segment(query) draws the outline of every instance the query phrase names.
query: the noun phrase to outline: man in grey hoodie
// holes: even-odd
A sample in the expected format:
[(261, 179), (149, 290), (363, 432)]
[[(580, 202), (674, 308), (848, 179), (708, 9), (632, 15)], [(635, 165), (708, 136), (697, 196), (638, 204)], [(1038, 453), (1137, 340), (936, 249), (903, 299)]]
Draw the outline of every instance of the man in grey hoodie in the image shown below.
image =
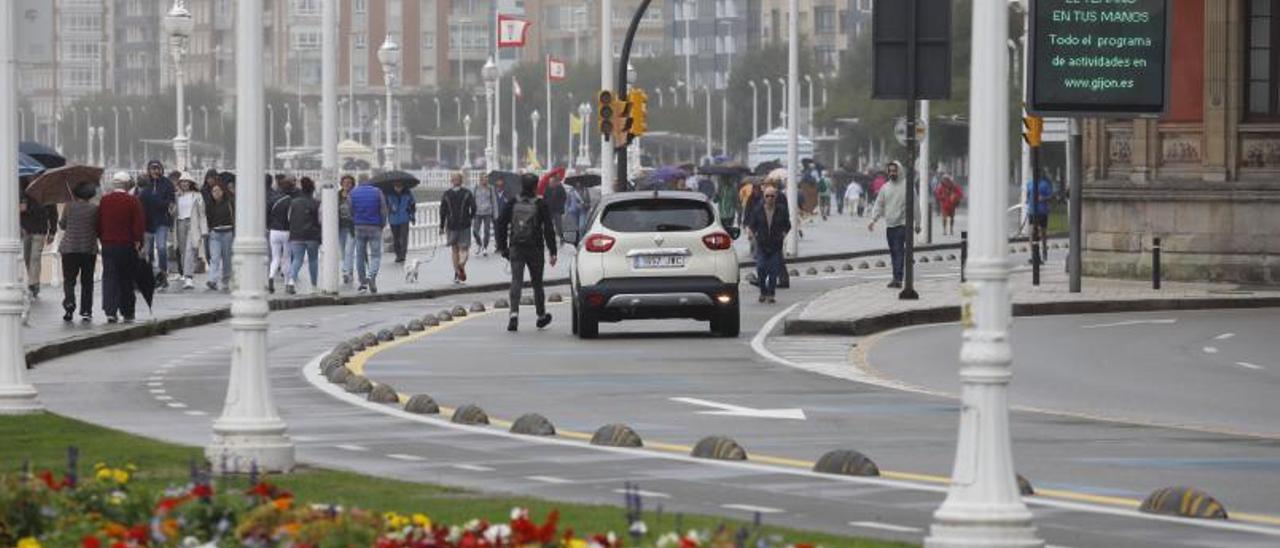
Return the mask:
[(482, 178), (474, 191), (474, 197), (476, 205), (476, 210), (473, 219), (473, 233), (475, 241), (479, 247), (478, 255), (484, 256), (488, 255), (488, 250), (494, 217), (498, 210), (497, 201), (497, 194), (495, 190), (489, 183), (487, 178)]

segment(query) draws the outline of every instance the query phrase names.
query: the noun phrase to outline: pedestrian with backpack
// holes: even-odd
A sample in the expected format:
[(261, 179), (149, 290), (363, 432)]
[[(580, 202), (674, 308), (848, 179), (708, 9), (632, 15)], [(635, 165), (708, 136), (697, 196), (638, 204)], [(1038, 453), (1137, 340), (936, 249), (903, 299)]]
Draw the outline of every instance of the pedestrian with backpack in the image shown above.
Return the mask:
[(510, 261), (512, 278), (509, 292), (510, 312), (508, 331), (517, 331), (520, 300), (524, 281), (524, 272), (527, 267), (533, 288), (535, 309), (538, 317), (536, 325), (539, 329), (545, 328), (552, 320), (552, 316), (546, 312), (545, 296), (543, 286), (544, 260), (544, 248), (549, 255), (550, 266), (554, 267), (557, 262), (557, 241), (551, 213), (547, 205), (535, 195), (539, 178), (531, 173), (521, 176), (521, 193), (518, 199), (505, 205), (500, 214), (495, 229), (495, 242), (498, 253)]

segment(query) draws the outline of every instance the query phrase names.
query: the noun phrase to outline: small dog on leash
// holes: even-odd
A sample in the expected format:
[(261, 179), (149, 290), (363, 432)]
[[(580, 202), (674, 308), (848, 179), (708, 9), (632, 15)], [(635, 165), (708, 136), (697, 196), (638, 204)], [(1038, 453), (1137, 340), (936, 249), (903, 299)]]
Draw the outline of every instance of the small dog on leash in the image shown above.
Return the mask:
[(421, 259), (412, 259), (405, 268), (405, 282), (411, 284), (416, 284), (419, 279), (419, 267), (425, 262)]

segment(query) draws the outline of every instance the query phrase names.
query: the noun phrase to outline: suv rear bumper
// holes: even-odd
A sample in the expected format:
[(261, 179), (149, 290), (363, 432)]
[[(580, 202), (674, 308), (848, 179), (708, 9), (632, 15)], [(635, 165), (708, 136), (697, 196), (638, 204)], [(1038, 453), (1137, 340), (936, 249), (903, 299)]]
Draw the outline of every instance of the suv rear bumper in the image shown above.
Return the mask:
[(709, 277), (665, 277), (606, 279), (597, 284), (577, 288), (575, 295), (577, 302), (588, 309), (600, 321), (613, 322), (629, 319), (688, 318), (706, 321), (719, 312), (736, 309), (738, 302), (738, 284), (725, 283), (717, 278)]

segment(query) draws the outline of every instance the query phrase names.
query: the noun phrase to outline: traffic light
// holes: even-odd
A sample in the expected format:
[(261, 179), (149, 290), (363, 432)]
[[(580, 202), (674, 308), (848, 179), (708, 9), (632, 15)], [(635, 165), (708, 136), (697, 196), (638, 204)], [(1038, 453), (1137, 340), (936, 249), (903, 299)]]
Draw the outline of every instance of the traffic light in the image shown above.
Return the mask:
[(1027, 143), (1031, 147), (1041, 147), (1044, 123), (1043, 118), (1036, 116), (1028, 115), (1023, 117), (1023, 121), (1025, 130), (1023, 136)]
[(598, 104), (596, 109), (599, 114), (599, 130), (607, 141), (614, 132), (614, 117), (615, 113), (614, 104), (614, 94), (609, 90), (603, 90), (598, 93)]
[(632, 107), (629, 101), (615, 99), (614, 107), (613, 132), (612, 140), (615, 148), (619, 149), (626, 147), (629, 143), (633, 120), (632, 119)]
[(628, 92), (627, 102), (630, 106), (630, 114), (631, 122), (629, 131), (629, 135), (633, 137), (638, 137), (644, 135), (647, 131), (647, 96), (642, 89), (633, 89)]

